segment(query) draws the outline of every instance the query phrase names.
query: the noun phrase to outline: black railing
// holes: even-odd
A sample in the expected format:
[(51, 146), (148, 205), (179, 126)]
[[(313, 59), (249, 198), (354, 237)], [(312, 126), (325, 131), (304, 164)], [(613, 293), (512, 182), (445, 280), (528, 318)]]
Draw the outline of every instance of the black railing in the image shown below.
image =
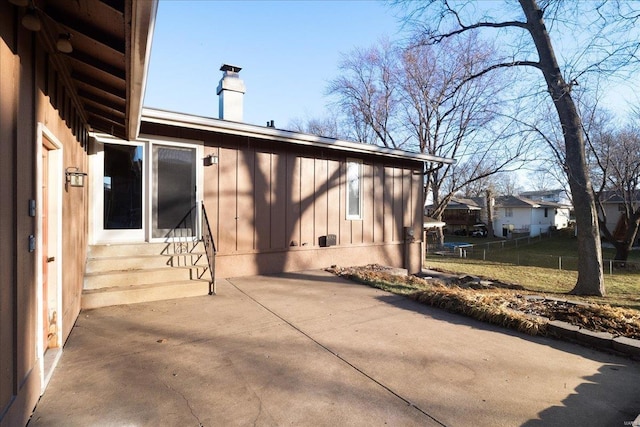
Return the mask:
[(204, 204), (203, 202), (202, 207), (202, 216), (201, 221), (202, 227), (202, 239), (204, 246), (211, 278), (209, 284), (209, 295), (216, 295), (215, 274), (215, 259), (216, 251), (215, 242), (210, 227)]

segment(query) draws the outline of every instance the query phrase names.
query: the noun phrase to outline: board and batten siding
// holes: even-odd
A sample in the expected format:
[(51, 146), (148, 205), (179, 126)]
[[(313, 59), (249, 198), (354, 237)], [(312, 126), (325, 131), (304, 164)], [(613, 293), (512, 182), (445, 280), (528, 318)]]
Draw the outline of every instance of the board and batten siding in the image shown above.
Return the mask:
[[(219, 163), (204, 167), (203, 182), (203, 200), (217, 248), (216, 274), (219, 278), (258, 274), (267, 274), (340, 265), (358, 265), (376, 263), (398, 267), (406, 266), (414, 273), (421, 268), (421, 234), (423, 218), (422, 161), (332, 150), (321, 146), (299, 145), (273, 140), (229, 134), (190, 127), (188, 123), (179, 126), (149, 122), (142, 118), (141, 134), (183, 141), (197, 141), (204, 144), (204, 156), (216, 156)], [(357, 220), (346, 219), (346, 170), (348, 161), (361, 161), (362, 217)], [(404, 227), (411, 227), (416, 238), (406, 253)], [(320, 247), (319, 238), (327, 235), (336, 235), (336, 246)]]
[[(20, 16), (9, 2), (0, 2), (0, 236), (0, 357), (0, 426), (25, 425), (40, 395), (41, 387), (40, 356), (38, 342), (39, 290), (38, 265), (44, 260), (35, 258), (41, 248), (29, 249), (30, 235), (38, 242), (38, 220), (42, 207), (36, 205), (36, 216), (31, 216), (28, 207), (39, 196), (38, 167), (41, 163), (39, 144), (46, 144), (50, 137), (55, 138), (61, 158), (61, 170), (55, 170), (56, 179), (63, 181), (64, 168), (72, 166), (86, 172), (88, 132), (72, 101), (62, 76), (39, 41), (38, 35), (25, 29), (20, 23)], [(58, 206), (61, 218), (60, 253), (56, 253), (57, 269), (61, 269), (61, 311), (56, 314), (64, 329), (58, 331), (64, 344), (79, 313), (87, 240), (87, 188), (63, 189)]]
[(218, 227), (217, 247), (219, 254), (267, 250), (280, 250), (298, 246), (318, 246), (318, 238), (330, 234), (337, 235), (337, 245), (352, 245), (403, 241), (403, 226), (410, 226), (415, 211), (411, 207), (411, 202), (420, 196), (415, 190), (420, 188), (413, 182), (410, 170), (367, 163), (362, 164), (363, 198), (363, 216), (361, 220), (346, 220), (345, 173), (346, 161), (302, 157), (291, 153), (278, 154), (221, 148), (218, 152), (219, 166), (205, 170), (205, 203), (211, 219), (217, 217)]
[[(404, 227), (412, 227), (416, 236), (420, 236), (422, 213), (422, 177), (419, 163), (399, 162), (395, 165), (386, 164), (375, 158), (329, 157), (325, 153), (301, 152), (277, 146), (277, 142), (258, 143), (244, 142), (237, 149), (224, 144), (219, 147), (211, 146), (205, 138), (205, 154), (218, 155), (218, 164), (204, 169), (204, 202), (212, 225), (218, 252), (218, 276), (280, 272), (293, 269), (326, 267), (333, 264), (376, 262), (399, 266), (403, 264)], [(346, 165), (349, 160), (361, 161), (362, 203), (362, 218), (357, 220), (346, 219)], [(336, 246), (331, 248), (320, 247), (319, 239), (330, 234), (336, 235)], [(229, 269), (225, 269), (225, 262), (229, 263)]]

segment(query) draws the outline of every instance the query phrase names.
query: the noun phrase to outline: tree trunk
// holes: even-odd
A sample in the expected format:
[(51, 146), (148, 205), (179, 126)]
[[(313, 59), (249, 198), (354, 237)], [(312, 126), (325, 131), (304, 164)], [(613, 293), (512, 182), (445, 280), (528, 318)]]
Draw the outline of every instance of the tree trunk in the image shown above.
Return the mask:
[(640, 227), (640, 213), (636, 212), (631, 218), (627, 220), (627, 231), (626, 229), (624, 240), (617, 242), (613, 242), (615, 249), (616, 247), (615, 261), (627, 261), (638, 232), (638, 230)]
[(616, 261), (627, 261), (628, 257), (630, 253), (631, 245), (625, 242), (617, 242), (614, 246), (616, 250), (616, 253), (614, 259)]
[(545, 79), (562, 127), (565, 142), (567, 175), (573, 198), (577, 230), (578, 252), (578, 278), (571, 294), (604, 296), (605, 292), (598, 222), (594, 195), (585, 160), (585, 146), (579, 114), (570, 93), (572, 87), (565, 82), (556, 60), (551, 41), (542, 18), (543, 14), (535, 0), (519, 0), (526, 17), (528, 29), (531, 34), (539, 56), (540, 67)]
[(494, 237), (493, 220), (494, 215), (493, 208), (493, 204), (494, 200), (493, 197), (493, 193), (490, 189), (486, 189), (486, 198), (487, 220), (487, 236), (492, 238)]

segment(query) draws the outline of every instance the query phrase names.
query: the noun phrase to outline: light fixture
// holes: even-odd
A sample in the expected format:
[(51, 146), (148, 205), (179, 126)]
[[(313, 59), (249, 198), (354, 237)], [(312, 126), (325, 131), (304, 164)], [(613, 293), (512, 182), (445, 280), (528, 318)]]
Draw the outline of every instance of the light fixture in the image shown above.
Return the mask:
[(73, 47), (70, 41), (71, 37), (71, 33), (63, 33), (59, 34), (58, 39), (56, 43), (56, 47), (59, 52), (66, 53), (70, 53), (73, 51)]
[(28, 30), (36, 32), (41, 30), (41, 21), (37, 14), (35, 8), (31, 7), (27, 10), (21, 21), (22, 25)]
[(24, 7), (29, 5), (29, 0), (9, 0), (9, 2), (17, 6)]
[(87, 174), (79, 171), (79, 168), (75, 167), (69, 167), (65, 169), (65, 174), (66, 178), (65, 183), (72, 187), (84, 187), (84, 178)]
[(218, 156), (216, 156), (211, 154), (206, 156), (203, 159), (203, 166), (210, 166), (216, 164), (218, 164)]

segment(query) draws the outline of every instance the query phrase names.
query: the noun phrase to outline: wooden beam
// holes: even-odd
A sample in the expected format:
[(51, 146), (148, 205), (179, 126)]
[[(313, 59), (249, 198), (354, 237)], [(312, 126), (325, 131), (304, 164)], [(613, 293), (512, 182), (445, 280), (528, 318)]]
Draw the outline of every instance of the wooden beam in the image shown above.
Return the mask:
[(98, 89), (111, 94), (123, 100), (126, 100), (126, 90), (115, 87), (88, 75), (74, 71), (71, 75), (71, 79), (76, 79), (81, 82), (94, 87)]
[(64, 26), (74, 33), (78, 33), (93, 40), (122, 54), (125, 54), (125, 40), (114, 36), (97, 28), (90, 23), (84, 22), (79, 19), (56, 8), (51, 3), (47, 3), (45, 14), (58, 23)]
[(126, 75), (125, 70), (111, 65), (99, 60), (92, 56), (76, 49), (74, 49), (71, 53), (66, 56), (72, 59), (81, 62), (97, 70), (111, 75), (123, 81), (126, 79)]
[(100, 2), (108, 6), (112, 9), (123, 14), (124, 14), (124, 7), (125, 3), (124, 0), (100, 0)]
[(125, 111), (126, 107), (126, 102), (117, 102), (113, 100), (103, 96), (82, 89), (78, 89), (78, 96), (84, 101), (89, 101), (93, 103), (98, 104), (110, 109), (122, 111)]

